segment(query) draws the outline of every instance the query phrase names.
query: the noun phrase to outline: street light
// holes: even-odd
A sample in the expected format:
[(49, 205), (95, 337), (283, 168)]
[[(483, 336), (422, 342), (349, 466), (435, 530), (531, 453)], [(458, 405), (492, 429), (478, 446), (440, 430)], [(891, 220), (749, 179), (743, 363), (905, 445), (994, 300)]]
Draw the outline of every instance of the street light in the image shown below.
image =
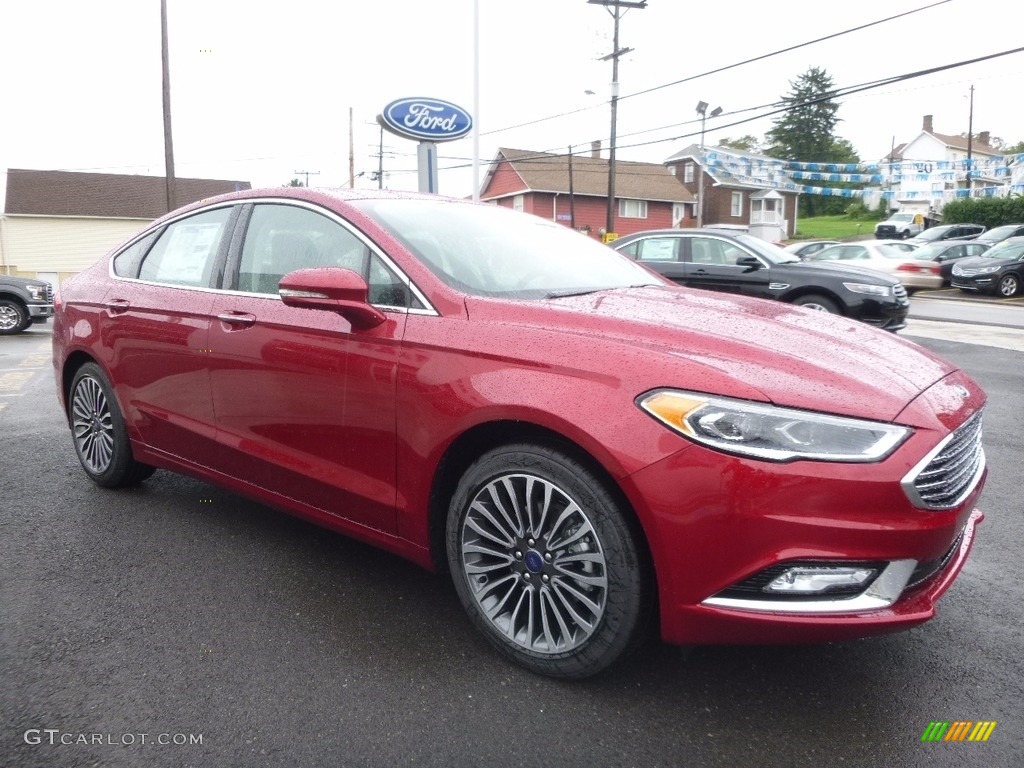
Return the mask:
[[(703, 227), (704, 181), (705, 175), (705, 162), (704, 151), (705, 131), (708, 103), (704, 101), (699, 101), (696, 107), (696, 112), (700, 115), (701, 121), (700, 156), (700, 178), (698, 186), (697, 213), (698, 223), (698, 227)], [(722, 113), (723, 109), (720, 107), (716, 107), (710, 112), (710, 117), (716, 117)]]

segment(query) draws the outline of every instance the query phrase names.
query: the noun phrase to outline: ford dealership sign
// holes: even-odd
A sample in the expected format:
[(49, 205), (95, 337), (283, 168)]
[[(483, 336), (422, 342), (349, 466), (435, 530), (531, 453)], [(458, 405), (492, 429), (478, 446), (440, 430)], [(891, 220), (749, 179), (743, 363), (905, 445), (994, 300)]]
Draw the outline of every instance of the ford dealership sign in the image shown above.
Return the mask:
[(407, 138), (421, 141), (436, 142), (450, 141), (465, 136), (472, 129), (472, 119), (466, 111), (456, 105), (442, 100), (430, 98), (402, 98), (389, 103), (378, 118), (382, 126), (391, 132)]

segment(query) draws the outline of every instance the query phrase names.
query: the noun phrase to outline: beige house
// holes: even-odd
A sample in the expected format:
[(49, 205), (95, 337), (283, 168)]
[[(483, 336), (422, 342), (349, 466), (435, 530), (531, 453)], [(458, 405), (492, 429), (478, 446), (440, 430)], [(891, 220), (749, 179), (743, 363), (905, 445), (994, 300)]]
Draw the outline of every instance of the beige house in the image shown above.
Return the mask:
[[(81, 272), (114, 247), (166, 212), (166, 186), (164, 177), (13, 169), (8, 169), (4, 212), (0, 217), (0, 273), (45, 279), (57, 289), (61, 279)], [(251, 188), (250, 183), (240, 181), (178, 178), (175, 187), (176, 203), (182, 205), (228, 192)]]

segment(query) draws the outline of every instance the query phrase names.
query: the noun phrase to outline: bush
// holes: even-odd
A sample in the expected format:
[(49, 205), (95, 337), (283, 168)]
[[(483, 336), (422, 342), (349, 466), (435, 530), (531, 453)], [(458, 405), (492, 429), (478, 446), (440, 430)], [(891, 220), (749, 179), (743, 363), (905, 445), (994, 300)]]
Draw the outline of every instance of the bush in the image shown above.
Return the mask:
[(973, 223), (984, 225), (989, 229), (1006, 224), (1024, 223), (1024, 196), (1016, 196), (1001, 198), (971, 198), (949, 202), (943, 208), (942, 224)]
[(875, 209), (873, 210), (864, 205), (863, 201), (858, 200), (852, 203), (847, 207), (845, 215), (847, 219), (855, 221), (882, 221), (886, 216), (887, 211)]

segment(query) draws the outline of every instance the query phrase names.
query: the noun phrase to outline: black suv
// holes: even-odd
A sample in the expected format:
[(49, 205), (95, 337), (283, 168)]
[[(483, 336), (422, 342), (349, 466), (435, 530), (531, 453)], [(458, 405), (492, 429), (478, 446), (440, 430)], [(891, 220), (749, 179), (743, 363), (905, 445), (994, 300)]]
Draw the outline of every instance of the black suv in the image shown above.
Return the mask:
[(970, 224), (951, 224), (930, 227), (908, 241), (912, 243), (929, 243), (947, 240), (968, 240), (976, 238), (987, 230), (984, 225)]
[(646, 231), (626, 236), (612, 242), (610, 246), (682, 285), (777, 300), (847, 316), (893, 332), (905, 327), (909, 304), (906, 290), (896, 278), (872, 270), (851, 266), (838, 266), (831, 262), (801, 262), (799, 258), (767, 242), (746, 234), (728, 234), (712, 230), (667, 229)]
[(53, 314), (53, 293), (51, 285), (44, 281), (5, 275), (0, 275), (0, 335), (10, 335), (22, 332), (33, 323), (45, 323)]

